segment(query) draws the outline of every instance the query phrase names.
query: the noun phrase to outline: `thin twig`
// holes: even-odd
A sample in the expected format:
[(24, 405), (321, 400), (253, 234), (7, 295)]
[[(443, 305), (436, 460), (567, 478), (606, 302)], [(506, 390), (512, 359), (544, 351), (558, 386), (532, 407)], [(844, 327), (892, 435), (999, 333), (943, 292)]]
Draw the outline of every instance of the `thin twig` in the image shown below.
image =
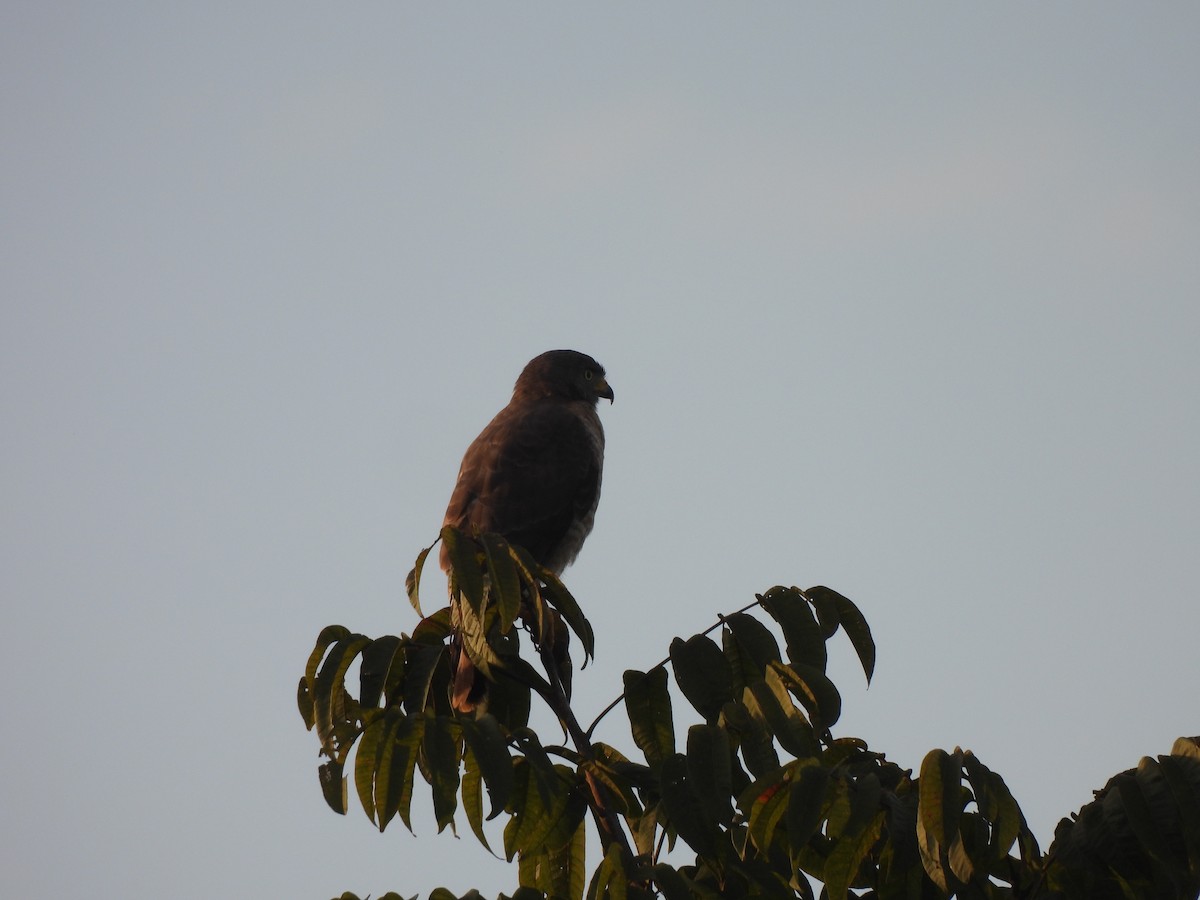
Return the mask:
[[(623, 692), (598, 714), (584, 733), (585, 737), (590, 741), (592, 735), (602, 719), (620, 704), (625, 698), (625, 693)], [(725, 621), (729, 616), (741, 614), (761, 604), (761, 597), (757, 597), (755, 601), (732, 613), (727, 615), (718, 614), (718, 621), (696, 636), (705, 636), (723, 625)], [(643, 673), (643, 677), (654, 671), (670, 662), (670, 656), (668, 656)]]

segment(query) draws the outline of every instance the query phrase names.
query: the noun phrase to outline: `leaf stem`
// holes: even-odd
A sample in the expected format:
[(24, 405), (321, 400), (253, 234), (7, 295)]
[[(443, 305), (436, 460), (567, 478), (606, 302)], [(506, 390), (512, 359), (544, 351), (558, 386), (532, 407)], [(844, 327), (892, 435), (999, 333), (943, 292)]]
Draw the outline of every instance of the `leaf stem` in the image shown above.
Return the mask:
[[(623, 691), (619, 696), (604, 708), (595, 718), (584, 733), (585, 738), (590, 739), (601, 720), (626, 699)], [(737, 615), (748, 611), (761, 604), (762, 596), (756, 594), (756, 600), (750, 603), (733, 613), (726, 615), (718, 614), (718, 620), (708, 628), (701, 632), (696, 636), (705, 636), (721, 626), (730, 615)], [(670, 662), (669, 655), (644, 672), (645, 676)]]

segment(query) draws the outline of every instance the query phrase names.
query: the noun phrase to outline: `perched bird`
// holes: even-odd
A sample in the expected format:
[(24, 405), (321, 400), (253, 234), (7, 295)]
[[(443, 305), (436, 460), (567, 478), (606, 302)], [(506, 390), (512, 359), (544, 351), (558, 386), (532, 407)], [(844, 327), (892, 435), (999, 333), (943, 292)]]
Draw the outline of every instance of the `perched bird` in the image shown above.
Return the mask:
[[(527, 550), (542, 565), (558, 575), (575, 559), (592, 527), (600, 495), (605, 437), (596, 408), (599, 398), (615, 399), (602, 366), (587, 355), (571, 350), (552, 350), (531, 359), (517, 379), (511, 399), (475, 439), (465, 453), (443, 523), (469, 533), (494, 532)], [(484, 686), (467, 654), (458, 646), (452, 702), (455, 708), (465, 712), (474, 709)], [(448, 552), (444, 544), (440, 556), (442, 570), (449, 570)]]

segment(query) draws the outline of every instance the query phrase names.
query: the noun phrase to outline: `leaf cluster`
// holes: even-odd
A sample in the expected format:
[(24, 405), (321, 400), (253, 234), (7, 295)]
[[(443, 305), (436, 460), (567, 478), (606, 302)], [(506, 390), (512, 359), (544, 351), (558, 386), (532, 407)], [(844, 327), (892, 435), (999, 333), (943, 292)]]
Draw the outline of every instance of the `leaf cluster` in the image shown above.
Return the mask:
[[(828, 587), (774, 587), (700, 634), (672, 640), (668, 657), (650, 669), (625, 671), (622, 694), (584, 730), (569, 703), (569, 667), (548, 650), (558, 620), (565, 622), (590, 658), (595, 648), (591, 626), (565, 587), (520, 549), (491, 534), (471, 537), (447, 528), (442, 532), (450, 560), (451, 605), (421, 619), (412, 634), (371, 639), (334, 625), (319, 634), (298, 689), (299, 711), (327, 757), (318, 769), (325, 800), (339, 814), (347, 811), (349, 772), (365, 815), (382, 831), (397, 815), (411, 831), (411, 801), (418, 774), (430, 788), (438, 830), (453, 828), (460, 809), (475, 837), (491, 851), (485, 821), (502, 822), (502, 855), (517, 864), (519, 887), (513, 898), (616, 898), (798, 897), (839, 899), (854, 896), (887, 900), (942, 898), (1194, 897), (1200, 884), (1200, 750), (1182, 739), (1173, 752), (1115, 777), (1078, 816), (1061, 824), (1049, 854), (1042, 854), (1005, 782), (968, 750), (932, 750), (915, 777), (857, 739), (833, 737), (842, 698), (827, 674), (828, 642), (844, 633), (870, 682), (877, 652), (867, 621), (852, 601)], [(451, 707), (452, 645), (456, 640), (489, 683), (485, 702), (468, 715)], [(533, 696), (544, 701), (562, 725), (570, 745), (544, 742), (528, 723)], [(619, 707), (628, 719), (633, 748), (623, 750), (592, 738), (599, 721)], [(591, 873), (585, 867), (590, 815), (599, 839), (600, 863)], [(420, 570), (431, 548), (422, 552), (409, 578), (409, 596), (419, 613)], [(531, 662), (522, 655), (522, 633), (538, 653)], [(676, 715), (691, 721), (677, 747)], [(453, 898), (440, 888), (432, 900)]]

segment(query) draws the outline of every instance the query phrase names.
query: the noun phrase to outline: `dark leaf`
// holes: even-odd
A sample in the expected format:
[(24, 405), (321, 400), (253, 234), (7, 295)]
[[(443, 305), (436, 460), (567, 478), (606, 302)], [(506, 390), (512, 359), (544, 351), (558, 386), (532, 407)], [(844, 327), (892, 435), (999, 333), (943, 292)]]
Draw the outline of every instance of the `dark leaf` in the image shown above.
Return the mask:
[[(773, 662), (782, 661), (776, 639), (760, 621), (746, 613), (737, 613), (722, 619), (736, 644), (737, 664), (733, 665), (735, 672), (741, 670), (745, 685), (762, 678), (764, 670)], [(730, 655), (729, 642), (726, 642), (726, 655)]]
[[(531, 708), (531, 692), (529, 686), (514, 677), (506, 677), (513, 672), (514, 662), (523, 664), (523, 660), (505, 657), (505, 675), (489, 686), (485, 699), (485, 708), (487, 713), (492, 716), (507, 729), (516, 730), (524, 727), (528, 724)], [(515, 631), (509, 633), (515, 636)]]
[(496, 719), (490, 715), (483, 715), (475, 719), (465, 718), (459, 720), (465, 742), (474, 755), (480, 772), (487, 787), (491, 809), (488, 819), (492, 819), (506, 807), (513, 787), (513, 765), (507, 742)]
[[(363, 649), (360, 671), (360, 687), (359, 702), (365, 708), (372, 708), (378, 705), (386, 684), (398, 685), (402, 682), (404, 662), (400, 639), (389, 635), (377, 639)], [(397, 673), (392, 672), (393, 668), (399, 669)]]
[(424, 616), (420, 606), (419, 597), (419, 586), (424, 564), (432, 548), (437, 544), (435, 540), (435, 544), (423, 549), (416, 558), (413, 568), (406, 577), (406, 592), (410, 603), (419, 616)]
[(767, 670), (766, 680), (750, 686), (746, 693), (746, 705), (752, 716), (756, 719), (777, 738), (782, 748), (796, 758), (814, 757), (819, 751), (819, 746), (810, 724), (794, 706), (782, 678), (773, 666)]
[(729, 825), (734, 814), (731, 800), (732, 786), (731, 751), (728, 733), (720, 727), (705, 725), (694, 725), (688, 730), (687, 745), (687, 769), (689, 778), (705, 811), (706, 818), (721, 825)]
[(777, 827), (787, 811), (792, 777), (795, 770), (794, 764), (788, 764), (757, 780), (740, 795), (739, 804), (746, 814), (749, 838), (762, 855), (769, 854)]
[(481, 538), (490, 574), (490, 589), (492, 602), (495, 606), (499, 615), (501, 633), (507, 633), (519, 616), (521, 604), (521, 588), (517, 570), (508, 543), (499, 535), (492, 533), (484, 533)]
[(1174, 743), (1171, 750), (1171, 756), (1189, 757), (1200, 762), (1200, 737), (1179, 737)]
[(791, 788), (788, 803), (786, 823), (793, 856), (816, 834), (823, 819), (831, 777), (830, 771), (824, 767), (811, 765), (801, 768)]
[(522, 882), (536, 886), (543, 896), (565, 900), (581, 900), (584, 890), (587, 875), (585, 854), (586, 840), (586, 829), (583, 820), (579, 817), (570, 836), (562, 845), (552, 849), (548, 847), (535, 853), (522, 855), (520, 865)]
[(628, 815), (633, 811), (638, 809), (637, 797), (631, 785), (624, 779), (619, 776), (610, 768), (594, 760), (585, 760), (580, 765), (580, 770), (589, 780), (603, 785), (608, 794), (607, 805), (620, 815)]
[(1189, 779), (1187, 774), (1189, 767), (1194, 771), (1196, 767), (1194, 760), (1163, 755), (1158, 758), (1160, 768), (1178, 808), (1184, 841), (1191, 870), (1200, 875), (1200, 784)]
[(457, 723), (441, 715), (427, 719), (422, 747), (424, 759), (432, 776), (431, 783), (434, 811), (439, 833), (448, 825), (453, 826), (454, 816), (457, 806), (457, 795), (459, 786), (460, 744)]
[(425, 719), (396, 714), (388, 717), (388, 725), (381, 734), (376, 756), (378, 761), (375, 776), (375, 805), (377, 821), (381, 832), (397, 813), (411, 833), (412, 829), (409, 813), (419, 746), (423, 737)]
[[(770, 732), (752, 716), (744, 704), (737, 702), (730, 702), (723, 708), (718, 724), (732, 731), (747, 767), (755, 777), (759, 777), (779, 767), (779, 758), (774, 746)], [(749, 688), (745, 692), (749, 696)]]
[(694, 787), (689, 781), (687, 759), (681, 754), (673, 754), (663, 759), (661, 777), (662, 805), (670, 824), (682, 839), (700, 855), (710, 856), (715, 853), (717, 828), (707, 817)]
[(482, 845), (491, 852), (483, 826), (483, 811), (482, 806), (483, 780), (477, 759), (468, 742), (463, 757), (464, 768), (461, 785), (462, 804), (471, 830)]
[[(1134, 778), (1116, 778), (1116, 787), (1123, 805), (1125, 814), (1129, 825), (1149, 856), (1163, 866), (1168, 866), (1171, 856), (1171, 851), (1150, 807), (1141, 785), (1150, 786), (1149, 780), (1142, 777), (1147, 770), (1152, 771), (1157, 770), (1157, 763), (1147, 757), (1142, 762)], [(1161, 783), (1153, 787), (1161, 789)]]
[(311, 730), (314, 725), (314, 707), (308, 679), (301, 677), (299, 681), (297, 696), (297, 703), (301, 716), (305, 723), (307, 729)]
[(943, 891), (949, 892), (954, 888), (949, 876), (951, 844), (961, 842), (958, 830), (958, 818), (961, 811), (961, 763), (959, 754), (952, 755), (936, 748), (926, 755), (920, 770), (918, 816), (917, 822), (918, 842), (923, 864), (928, 875)]
[(479, 560), (478, 545), (464, 533), (452, 526), (446, 525), (441, 529), (441, 537), (448, 556), (450, 567), (449, 578), (451, 595), (464, 599), (478, 614), (482, 615), (484, 592), (483, 578)]
[(412, 641), (419, 644), (433, 645), (443, 643), (452, 632), (450, 607), (447, 606), (422, 619), (415, 628), (412, 637)]
[(862, 863), (879, 837), (887, 814), (880, 810), (862, 828), (841, 837), (835, 844), (826, 861), (823, 872), (826, 889), (830, 900), (844, 900), (849, 894), (849, 888), (854, 884)]
[(362, 635), (352, 634), (334, 644), (325, 659), (316, 678), (313, 692), (315, 725), (323, 748), (331, 757), (337, 750), (333, 738), (334, 727), (345, 719), (344, 700), (346, 693), (344, 683), (345, 673), (363, 648), (370, 643), (370, 639)]
[(760, 597), (761, 606), (781, 625), (785, 639), (789, 662), (801, 663), (825, 670), (827, 659), (827, 650), (822, 630), (817, 622), (807, 599), (798, 589), (775, 586)]
[(464, 650), (481, 674), (490, 681), (496, 680), (492, 670), (493, 666), (499, 665), (501, 661), (489, 642), (489, 624), (495, 617), (490, 611), (483, 612), (468, 603), (459, 603), (456, 608), (458, 631)]
[(609, 847), (601, 864), (595, 871), (587, 893), (588, 900), (626, 900), (627, 894), (628, 878), (621, 856), (621, 848), (615, 843)]
[(559, 613), (570, 628), (578, 637), (584, 650), (584, 658), (582, 667), (586, 667), (588, 660), (594, 657), (595, 643), (593, 628), (583, 614), (577, 602), (558, 577), (548, 570), (541, 568), (540, 573), (544, 585), (543, 594), (550, 603)]
[(685, 880), (674, 867), (665, 863), (659, 863), (653, 867), (652, 872), (653, 880), (665, 900), (692, 900), (692, 895)]
[(667, 674), (664, 667), (659, 666), (646, 673), (635, 670), (627, 670), (624, 675), (625, 704), (635, 742), (651, 766), (655, 766), (674, 752), (674, 733), (672, 708), (667, 686)]
[(319, 634), (314, 648), (311, 652), (306, 667), (305, 678), (310, 696), (314, 693), (317, 670), (330, 645), (347, 638), (351, 635), (349, 629), (339, 625), (331, 625), (325, 627)]
[(978, 808), (991, 824), (991, 832), (989, 844), (989, 856), (985, 866), (989, 867), (1004, 859), (1026, 825), (1019, 807), (1002, 778), (982, 764), (972, 752), (966, 751), (963, 755), (963, 765), (972, 788)]
[(506, 856), (510, 861), (518, 853), (525, 855), (534, 854), (543, 850), (547, 839), (567, 810), (572, 773), (564, 767), (552, 770), (553, 780), (550, 784), (551, 789), (545, 799), (537, 783), (538, 779), (527, 758), (518, 758), (514, 770), (516, 777), (512, 799), (514, 815), (503, 831)]
[(355, 783), (360, 802), (369, 818), (377, 824), (374, 797), (374, 782), (378, 761), (379, 742), (384, 733), (389, 730), (388, 716), (379, 714), (365, 729), (358, 744), (355, 761)]
[(824, 731), (831, 727), (840, 718), (841, 702), (840, 695), (833, 683), (824, 673), (817, 668), (798, 663), (789, 666), (776, 662), (772, 667), (781, 678), (783, 683), (806, 710), (818, 731)]
[(714, 641), (703, 635), (695, 635), (686, 641), (675, 637), (670, 646), (670, 657), (677, 684), (689, 702), (710, 724), (715, 723), (724, 704), (733, 699), (733, 689), (729, 666), (724, 654)]
[(832, 635), (840, 625), (847, 635), (858, 656), (869, 685), (873, 675), (876, 657), (876, 647), (868, 623), (856, 605), (846, 597), (828, 587), (816, 586), (809, 589), (806, 593), (813, 601), (824, 629), (828, 630), (828, 636)]
[(804, 592), (812, 603), (815, 610), (824, 640), (828, 641), (837, 631), (840, 623), (839, 606), (836, 597), (840, 595), (825, 586), (813, 586)]
[(336, 813), (344, 815), (347, 810), (347, 787), (346, 780), (343, 776), (343, 764), (336, 760), (331, 760), (319, 766), (319, 778), (323, 795), (327, 803)]
[(404, 708), (411, 715), (417, 715), (424, 711), (430, 700), (430, 691), (438, 665), (446, 660), (448, 679), (448, 655), (445, 646), (441, 642), (434, 644), (411, 644), (406, 649), (406, 674), (404, 686)]
[(528, 728), (514, 729), (512, 734), (529, 765), (528, 770), (534, 788), (538, 793), (543, 804), (547, 807), (552, 806), (554, 796), (560, 788), (559, 782), (553, 762), (534, 731)]

